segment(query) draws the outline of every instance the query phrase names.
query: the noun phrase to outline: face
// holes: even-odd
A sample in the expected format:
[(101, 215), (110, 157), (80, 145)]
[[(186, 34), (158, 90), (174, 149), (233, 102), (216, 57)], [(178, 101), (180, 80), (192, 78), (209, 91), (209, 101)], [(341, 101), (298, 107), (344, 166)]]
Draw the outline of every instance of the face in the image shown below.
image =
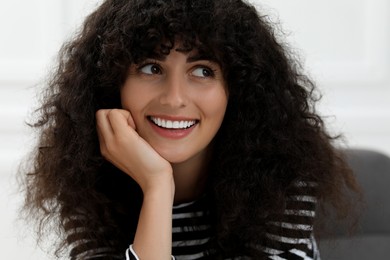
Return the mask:
[(223, 120), (227, 104), (227, 95), (222, 72), (220, 67), (217, 63), (197, 57), (196, 52), (184, 53), (172, 49), (169, 55), (156, 59), (147, 59), (139, 64), (133, 64), (129, 69), (129, 74), (121, 90), (121, 100), (123, 109), (130, 111), (135, 123), (138, 134), (144, 139), (164, 158), (172, 163), (182, 163), (207, 151)]

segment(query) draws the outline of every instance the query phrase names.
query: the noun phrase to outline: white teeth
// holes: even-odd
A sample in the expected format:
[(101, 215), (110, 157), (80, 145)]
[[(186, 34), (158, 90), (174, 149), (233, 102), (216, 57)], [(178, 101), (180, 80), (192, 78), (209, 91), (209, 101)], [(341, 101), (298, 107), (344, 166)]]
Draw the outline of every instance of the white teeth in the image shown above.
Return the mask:
[(150, 117), (151, 120), (157, 125), (164, 128), (173, 129), (183, 129), (188, 128), (194, 125), (196, 122), (195, 120), (187, 121), (177, 121), (165, 120), (160, 118)]

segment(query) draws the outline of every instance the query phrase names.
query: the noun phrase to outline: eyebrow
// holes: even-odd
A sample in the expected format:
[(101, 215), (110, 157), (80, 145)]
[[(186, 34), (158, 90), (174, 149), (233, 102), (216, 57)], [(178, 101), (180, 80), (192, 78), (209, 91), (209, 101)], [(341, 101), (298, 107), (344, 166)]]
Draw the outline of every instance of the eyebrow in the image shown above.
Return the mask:
[(205, 60), (213, 62), (217, 62), (215, 58), (210, 55), (204, 54), (200, 54), (198, 53), (194, 55), (189, 55), (187, 58), (187, 62), (189, 63), (201, 60)]
[[(213, 57), (210, 55), (205, 54), (207, 53), (195, 53), (197, 54), (189, 55), (187, 58), (186, 62), (188, 63), (195, 62), (201, 60), (206, 60), (208, 61), (217, 63), (217, 60)], [(165, 61), (167, 56), (167, 55), (156, 54), (148, 57), (147, 59), (154, 59), (160, 61)]]

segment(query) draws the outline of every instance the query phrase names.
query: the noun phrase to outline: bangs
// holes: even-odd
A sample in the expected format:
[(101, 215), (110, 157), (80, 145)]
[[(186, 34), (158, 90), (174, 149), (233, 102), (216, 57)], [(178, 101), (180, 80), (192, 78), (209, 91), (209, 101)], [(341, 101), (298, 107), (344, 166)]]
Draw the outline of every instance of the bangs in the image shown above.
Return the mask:
[(164, 56), (168, 55), (173, 48), (177, 51), (188, 53), (194, 51), (210, 60), (218, 61), (215, 43), (213, 34), (217, 28), (212, 28), (213, 22), (212, 22), (214, 11), (213, 1), (202, 1), (204, 6), (200, 7), (198, 1), (184, 1), (174, 4), (169, 1), (153, 1), (153, 4), (148, 1), (144, 1), (144, 5), (139, 5), (131, 22), (132, 26), (126, 30), (124, 36), (130, 36), (123, 41), (131, 43), (130, 49), (132, 54), (132, 62), (138, 63), (146, 58)]
[[(151, 58), (154, 59), (162, 59), (166, 56), (170, 54), (171, 50), (177, 51), (185, 54), (192, 53), (200, 60), (209, 60), (218, 63), (220, 63), (215, 51), (206, 45), (199, 42), (189, 42), (182, 40), (184, 38), (180, 37), (176, 37), (172, 40), (168, 42), (166, 41), (160, 42), (155, 44), (155, 46), (151, 46), (147, 49), (142, 49), (142, 51), (137, 52), (133, 60), (134, 63), (137, 64), (141, 63), (147, 59)], [(142, 48), (142, 45), (139, 47)]]
[[(229, 71), (229, 67), (232, 63), (229, 58), (233, 49), (234, 43), (239, 31), (241, 31), (239, 25), (233, 32), (231, 23), (239, 20), (231, 18), (231, 11), (225, 11), (226, 6), (215, 0), (129, 0), (125, 1), (107, 1), (95, 14), (91, 16), (91, 20), (95, 23), (94, 28), (87, 28), (92, 32), (96, 32), (91, 48), (96, 55), (99, 84), (107, 89), (118, 88), (123, 85), (128, 73), (128, 69), (131, 64), (139, 64), (147, 59), (167, 56), (172, 49), (186, 53), (192, 52), (203, 59), (218, 63), (222, 69), (225, 78)], [(227, 7), (234, 10), (238, 8)]]

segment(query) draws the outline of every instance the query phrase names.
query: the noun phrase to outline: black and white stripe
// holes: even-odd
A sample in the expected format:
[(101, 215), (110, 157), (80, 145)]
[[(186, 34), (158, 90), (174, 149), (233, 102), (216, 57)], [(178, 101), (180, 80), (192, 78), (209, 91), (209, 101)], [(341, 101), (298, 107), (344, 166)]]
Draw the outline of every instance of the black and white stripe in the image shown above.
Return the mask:
[[(307, 182), (298, 182), (293, 188), (289, 190), (286, 208), (283, 215), (274, 216), (267, 222), (266, 229), (266, 240), (263, 245), (249, 245), (254, 247), (259, 248), (265, 252), (269, 259), (277, 260), (290, 259), (299, 259), (306, 260), (319, 259), (319, 255), (313, 234), (313, 225), (317, 200), (315, 196), (316, 183)], [(208, 212), (204, 198), (194, 202), (177, 205), (173, 207), (172, 224), (172, 252), (176, 260), (212, 259), (212, 257), (207, 257), (208, 250), (210, 249), (209, 242), (212, 232), (212, 228), (207, 212)], [(71, 252), (71, 259), (104, 259), (111, 257), (110, 259), (138, 259), (129, 249), (121, 256), (110, 248), (97, 246), (93, 241), (83, 238), (85, 231), (81, 226), (68, 230), (68, 240), (73, 248)], [(74, 217), (72, 227), (79, 220)], [(245, 257), (235, 259), (250, 259)]]

